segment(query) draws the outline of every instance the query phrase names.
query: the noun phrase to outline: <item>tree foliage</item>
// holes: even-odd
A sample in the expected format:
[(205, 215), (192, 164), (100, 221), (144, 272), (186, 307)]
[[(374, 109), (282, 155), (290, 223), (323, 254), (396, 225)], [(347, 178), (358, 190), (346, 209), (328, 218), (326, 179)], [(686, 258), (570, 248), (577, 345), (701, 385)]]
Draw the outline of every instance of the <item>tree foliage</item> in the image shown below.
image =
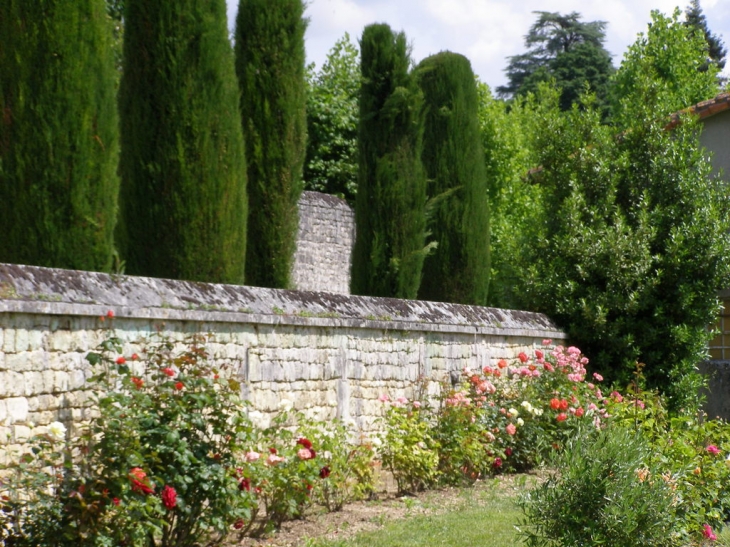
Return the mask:
[(119, 140), (115, 99), (115, 76), (110, 27), (103, 0), (71, 0), (41, 1), (7, 0), (0, 4), (0, 181), (0, 261), (75, 269), (108, 271), (112, 267), (113, 233), (116, 220), (116, 203), (119, 184), (116, 172)]
[(725, 66), (727, 51), (721, 38), (711, 32), (707, 24), (707, 20), (701, 8), (699, 0), (691, 0), (685, 12), (685, 24), (702, 34), (708, 46), (708, 58), (701, 70), (706, 70), (709, 64), (714, 64), (720, 73)]
[(429, 247), (425, 247), (425, 223), (426, 181), (421, 159), (423, 131), (423, 96), (409, 73), (410, 58), (405, 34), (393, 32), (387, 24), (373, 24), (364, 29), (361, 44), (361, 87), (359, 103), (358, 158), (358, 188), (355, 211), (356, 237), (353, 253), (351, 287), (353, 294), (415, 298), (420, 284), (422, 264)]
[(698, 126), (689, 119), (671, 132), (665, 130), (663, 121), (654, 115), (656, 108), (634, 108), (632, 125), (617, 138), (611, 128), (600, 124), (600, 116), (590, 107), (581, 112), (576, 108), (561, 115), (557, 110), (557, 98), (553, 94), (550, 105), (535, 113), (538, 130), (533, 144), (542, 167), (539, 176), (546, 214), (545, 229), (534, 245), (525, 297), (538, 309), (552, 316), (585, 352), (598, 369), (610, 371), (610, 378), (627, 384), (638, 361), (645, 364), (644, 372), (649, 386), (669, 393), (677, 407), (697, 393), (693, 368), (705, 355), (709, 335), (707, 328), (717, 313), (716, 291), (730, 283), (730, 248), (726, 233), (730, 227), (727, 213), (730, 202), (721, 181), (710, 177), (711, 167), (699, 144)]
[(309, 94), (307, 98), (307, 129), (308, 137), (306, 159), (304, 169), (305, 189), (338, 195), (354, 203), (357, 189), (357, 150), (358, 96), (360, 88), (360, 73), (359, 50), (350, 40), (349, 34), (345, 33), (343, 37), (335, 43), (321, 69), (316, 74), (312, 68), (309, 74)]
[(119, 243), (129, 273), (210, 282), (243, 283), (246, 241), (246, 172), (233, 55), (226, 26), (226, 6), (223, 0), (201, 3), (194, 0), (125, 0), (124, 64), (120, 90), (120, 104), (122, 139)]
[(304, 36), (307, 22), (303, 17), (304, 5), (303, 0), (240, 0), (235, 33), (236, 70), (241, 89), (241, 109), (248, 167), (249, 217), (249, 240), (246, 258), (246, 283), (252, 285), (279, 288), (289, 287), (298, 226), (297, 204), (303, 188), (302, 174), (306, 148), (306, 90)]
[(434, 201), (430, 206), (428, 222), (429, 230), (437, 244), (435, 251), (426, 258), (423, 267), (423, 276), (418, 294), (420, 299), (479, 305), (485, 305), (489, 286), (489, 203), (486, 172), (478, 116), (478, 98), (475, 78), (469, 61), (464, 56), (449, 52), (442, 52), (422, 60), (417, 67), (416, 76), (424, 97), (426, 108), (422, 161), (428, 178), (427, 194)]
[(655, 117), (662, 117), (715, 96), (719, 90), (717, 80), (718, 66), (714, 64), (707, 65), (708, 46), (703, 36), (679, 20), (681, 11), (677, 8), (670, 18), (655, 10), (651, 15), (652, 20), (646, 33), (639, 35), (636, 42), (629, 47), (613, 81), (611, 103), (613, 121), (621, 128), (633, 125), (636, 107), (645, 111), (651, 109)]
[(509, 63), (505, 71), (509, 81), (507, 85), (498, 87), (497, 92), (502, 97), (511, 98), (536, 92), (539, 83), (554, 80), (561, 91), (560, 105), (563, 110), (569, 109), (576, 102), (588, 86), (597, 96), (602, 104), (608, 92), (608, 82), (613, 70), (610, 53), (604, 48), (606, 22), (601, 21), (583, 22), (579, 13), (575, 12), (565, 15), (555, 12), (536, 11), (538, 18), (525, 37), (526, 53), (509, 57)]
[(525, 175), (537, 164), (529, 145), (529, 133), (534, 105), (534, 97), (517, 99), (508, 106), (504, 101), (494, 98), (487, 84), (478, 82), (477, 87), (479, 102), (478, 118), (485, 159), (490, 219), (490, 255), (491, 269), (488, 305), (503, 308), (518, 309), (522, 306), (521, 287), (524, 283), (525, 270), (523, 257), (536, 238), (540, 224), (539, 219), (541, 211), (540, 186), (527, 180)]

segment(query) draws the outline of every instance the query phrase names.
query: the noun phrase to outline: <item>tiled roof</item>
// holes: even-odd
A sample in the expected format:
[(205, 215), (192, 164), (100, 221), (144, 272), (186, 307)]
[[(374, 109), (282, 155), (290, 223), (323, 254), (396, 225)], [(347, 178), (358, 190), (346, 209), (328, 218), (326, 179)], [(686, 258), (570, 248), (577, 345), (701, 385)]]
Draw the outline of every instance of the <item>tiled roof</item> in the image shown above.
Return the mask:
[(671, 120), (666, 128), (671, 130), (679, 124), (681, 115), (690, 113), (697, 116), (702, 120), (724, 111), (730, 109), (730, 93), (722, 93), (711, 99), (698, 103), (695, 105), (675, 113), (671, 115)]

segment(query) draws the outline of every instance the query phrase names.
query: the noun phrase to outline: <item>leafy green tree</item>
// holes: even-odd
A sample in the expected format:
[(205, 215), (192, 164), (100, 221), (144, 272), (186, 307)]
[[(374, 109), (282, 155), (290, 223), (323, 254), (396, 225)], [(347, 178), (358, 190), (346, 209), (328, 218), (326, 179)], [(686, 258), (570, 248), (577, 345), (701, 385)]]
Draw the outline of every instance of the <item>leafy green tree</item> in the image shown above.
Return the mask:
[(0, 194), (0, 261), (75, 269), (109, 271), (112, 265), (113, 241), (119, 180), (116, 174), (119, 138), (115, 96), (115, 76), (110, 27), (103, 0), (40, 0), (36, 1), (6, 0), (0, 6)]
[(654, 116), (662, 117), (715, 96), (719, 90), (717, 77), (719, 65), (713, 64), (707, 65), (708, 47), (704, 37), (679, 19), (681, 12), (677, 8), (670, 18), (657, 11), (652, 11), (650, 24), (647, 33), (639, 35), (636, 42), (628, 48), (620, 67), (613, 78), (611, 103), (612, 119), (620, 128), (633, 125), (637, 105), (645, 105), (644, 110), (651, 109)]
[(426, 179), (421, 159), (423, 131), (423, 96), (409, 72), (410, 56), (404, 32), (394, 33), (386, 23), (365, 26), (361, 42), (361, 87), (359, 103), (359, 133), (358, 188), (355, 211), (356, 237), (353, 253), (351, 288), (353, 294), (415, 298), (420, 284), (423, 260), (429, 249), (424, 247), (426, 224)]
[(712, 64), (716, 65), (719, 73), (725, 66), (727, 51), (720, 37), (712, 33), (708, 27), (706, 18), (701, 8), (699, 0), (691, 0), (685, 12), (685, 24), (694, 29), (702, 34), (708, 45), (708, 59), (706, 65), (703, 66), (703, 70), (707, 70), (707, 65)]
[(246, 258), (246, 282), (251, 285), (279, 288), (289, 287), (298, 226), (297, 204), (303, 188), (302, 174), (306, 148), (306, 90), (304, 36), (307, 21), (303, 18), (304, 4), (302, 0), (240, 0), (235, 33), (236, 71), (241, 89), (241, 109), (248, 166), (249, 218), (249, 240)]
[(540, 185), (533, 183), (524, 175), (537, 164), (529, 145), (529, 128), (535, 101), (533, 97), (516, 99), (508, 106), (504, 101), (494, 98), (487, 84), (477, 82), (479, 101), (478, 118), (485, 159), (490, 219), (490, 248), (491, 270), (488, 305), (501, 308), (518, 309), (524, 306), (521, 297), (521, 287), (524, 281), (526, 259), (524, 255), (536, 239), (540, 223), (538, 219), (541, 212)]
[(358, 96), (360, 88), (360, 73), (359, 50), (350, 40), (349, 34), (345, 34), (331, 49), (323, 66), (316, 74), (312, 69), (309, 74), (309, 94), (307, 100), (307, 127), (308, 137), (306, 159), (304, 169), (304, 183), (306, 189), (341, 196), (353, 203), (357, 189), (357, 150)]
[(202, 4), (194, 0), (125, 0), (124, 61), (119, 100), (122, 140), (119, 244), (129, 273), (150, 276), (211, 282), (243, 283), (246, 245), (246, 169), (232, 50), (226, 26), (226, 6), (224, 0), (213, 0)]
[(525, 37), (526, 53), (509, 57), (509, 63), (505, 71), (509, 80), (508, 84), (497, 88), (499, 96), (509, 98), (525, 95), (536, 91), (539, 84), (554, 79), (561, 90), (560, 105), (563, 110), (569, 109), (576, 102), (588, 86), (598, 98), (599, 104), (603, 104), (608, 92), (608, 83), (613, 70), (610, 53), (604, 48), (606, 22), (601, 21), (583, 22), (579, 13), (575, 12), (565, 15), (554, 12), (537, 11), (538, 18)]
[(450, 52), (442, 52), (423, 60), (417, 67), (416, 76), (424, 96), (426, 111), (422, 160), (428, 180), (427, 195), (438, 200), (430, 206), (428, 226), (437, 247), (424, 261), (421, 285), (418, 293), (419, 299), (479, 305), (486, 305), (489, 283), (489, 202), (486, 171), (478, 117), (478, 97), (475, 77), (467, 57)]
[(552, 107), (537, 111), (534, 116), (538, 129), (532, 142), (542, 168), (539, 174), (545, 213), (544, 230), (533, 246), (527, 283), (523, 286), (526, 301), (554, 318), (600, 370), (608, 371), (610, 379), (627, 384), (638, 362), (643, 363), (648, 387), (660, 389), (671, 397), (676, 409), (697, 396), (696, 364), (704, 358), (709, 335), (707, 328), (717, 314), (716, 291), (730, 282), (729, 197), (721, 182), (710, 177), (711, 167), (700, 146), (696, 123), (688, 119), (672, 132), (664, 130), (664, 120), (655, 116), (656, 109), (639, 105), (633, 112), (634, 123), (616, 139), (613, 128), (601, 124), (599, 114), (590, 105), (559, 114), (556, 96), (551, 96)]

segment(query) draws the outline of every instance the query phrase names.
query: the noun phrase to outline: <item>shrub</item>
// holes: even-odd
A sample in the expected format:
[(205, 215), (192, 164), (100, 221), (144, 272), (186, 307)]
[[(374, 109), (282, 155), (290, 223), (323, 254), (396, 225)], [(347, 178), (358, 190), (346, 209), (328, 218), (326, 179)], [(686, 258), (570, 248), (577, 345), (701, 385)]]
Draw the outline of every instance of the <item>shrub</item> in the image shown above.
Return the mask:
[(372, 444), (363, 439), (355, 443), (350, 441), (351, 433), (340, 420), (324, 422), (303, 421), (300, 426), (303, 435), (318, 447), (319, 464), (320, 468), (319, 475), (322, 480), (317, 483), (314, 493), (316, 501), (320, 502), (328, 511), (338, 511), (347, 503), (372, 496), (375, 492), (374, 449)]
[(616, 547), (652, 546), (665, 547), (681, 544), (675, 531), (677, 502), (669, 484), (647, 466), (651, 454), (650, 447), (642, 437), (623, 428), (608, 428), (593, 435), (578, 435), (557, 461), (557, 471), (544, 483), (521, 498), (520, 504), (525, 516), (520, 531), (527, 545), (531, 547), (582, 547), (586, 545), (610, 545)]
[(399, 492), (404, 493), (418, 492), (434, 485), (438, 478), (439, 447), (433, 436), (428, 413), (418, 401), (409, 401), (402, 396), (390, 403), (387, 397), (381, 396), (382, 401), (388, 403), (382, 423), (383, 429), (381, 436), (380, 456), (384, 468), (392, 472)]
[[(190, 547), (205, 540), (207, 545), (218, 545), (237, 523), (251, 518), (252, 501), (240, 488), (236, 474), (237, 458), (253, 434), (234, 380), (224, 378), (227, 372), (210, 366), (200, 339), (195, 336), (182, 346), (166, 340), (150, 346), (140, 355), (121, 356), (121, 340), (111, 337), (87, 357), (95, 370), (88, 387), (96, 393), (99, 415), (77, 446), (68, 445), (63, 452), (49, 454), (57, 464), (49, 472), (45, 470), (48, 454), (35, 448), (22, 459), (18, 471), (22, 474), (32, 462), (35, 467), (34, 481), (46, 473), (46, 487), (30, 490), (21, 484), (20, 498), (26, 500), (16, 513), (15, 524), (20, 545), (125, 545), (155, 547)], [(79, 463), (71, 463), (75, 454)]]

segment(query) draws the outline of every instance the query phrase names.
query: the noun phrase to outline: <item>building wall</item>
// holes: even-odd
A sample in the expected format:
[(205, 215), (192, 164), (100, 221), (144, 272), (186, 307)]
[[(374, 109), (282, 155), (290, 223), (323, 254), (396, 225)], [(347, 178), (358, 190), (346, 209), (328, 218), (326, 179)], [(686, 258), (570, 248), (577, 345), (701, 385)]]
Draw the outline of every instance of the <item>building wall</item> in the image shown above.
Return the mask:
[[(198, 283), (0, 264), (0, 466), (28, 437), (31, 424), (44, 425), (59, 419), (71, 425), (94, 414), (84, 384), (91, 371), (84, 357), (113, 331), (125, 343), (125, 356), (138, 351), (159, 332), (179, 342), (195, 333), (213, 334), (207, 345), (213, 360), (240, 381), (242, 393), (263, 416), (260, 425), (265, 425), (284, 398), (290, 400), (294, 407), (322, 420), (337, 417), (351, 421), (354, 428), (366, 434), (373, 431), (382, 406), (377, 399), (382, 394), (412, 396), (419, 378), (425, 378), (429, 394), (437, 394), (441, 381), (448, 381), (451, 372), (513, 358), (540, 345), (545, 337), (561, 342), (566, 336), (543, 314), (451, 304)], [(115, 317), (105, 318), (110, 309)]]
[(314, 192), (303, 192), (299, 205), (299, 230), (292, 274), (293, 286), (298, 289), (314, 291), (319, 290), (342, 294), (350, 294), (350, 279), (351, 253), (354, 242), (355, 229), (354, 212), (345, 200), (330, 195)]
[(713, 169), (715, 173), (722, 173), (726, 180), (730, 181), (730, 110), (727, 110), (702, 120), (703, 128), (700, 138), (700, 142), (708, 151), (712, 152), (712, 159)]

